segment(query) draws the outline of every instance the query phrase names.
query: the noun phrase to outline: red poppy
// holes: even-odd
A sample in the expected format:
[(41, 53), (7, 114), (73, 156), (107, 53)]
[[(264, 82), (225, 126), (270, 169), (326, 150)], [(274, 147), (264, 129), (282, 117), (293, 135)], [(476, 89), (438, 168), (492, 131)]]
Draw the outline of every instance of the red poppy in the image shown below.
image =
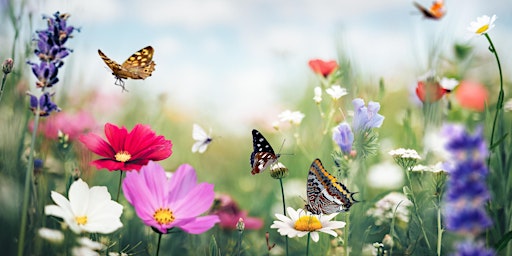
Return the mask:
[(125, 127), (120, 128), (112, 124), (107, 123), (104, 128), (106, 137), (108, 142), (104, 140), (98, 135), (91, 133), (85, 135), (81, 135), (79, 139), (87, 148), (96, 154), (104, 157), (90, 163), (100, 169), (105, 168), (111, 171), (119, 170), (123, 171), (140, 170), (141, 167), (146, 165), (150, 160), (157, 161), (168, 158), (172, 153), (172, 141), (166, 140), (164, 136), (158, 136), (147, 125), (137, 124), (129, 134)]
[(316, 73), (321, 75), (325, 77), (329, 76), (332, 73), (338, 68), (338, 63), (334, 60), (329, 61), (325, 61), (318, 59), (312, 59), (314, 60), (310, 60), (308, 64), (309, 64), (310, 68)]
[(441, 86), (438, 82), (422, 81), (418, 81), (416, 89), (416, 93), (419, 99), (423, 102), (432, 103), (437, 101), (441, 99), (447, 92), (447, 90), (441, 87)]
[(487, 103), (488, 94), (487, 90), (484, 85), (480, 83), (469, 81), (462, 81), (458, 87), (455, 91), (455, 97), (460, 105), (461, 107), (472, 110), (479, 111), (483, 111), (485, 107), (486, 101)]

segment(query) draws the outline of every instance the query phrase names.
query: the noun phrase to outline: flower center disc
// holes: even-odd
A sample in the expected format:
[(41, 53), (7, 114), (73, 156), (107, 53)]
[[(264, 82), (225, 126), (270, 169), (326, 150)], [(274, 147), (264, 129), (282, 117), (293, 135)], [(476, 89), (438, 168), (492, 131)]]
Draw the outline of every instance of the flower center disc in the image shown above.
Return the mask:
[(479, 28), (476, 32), (478, 34), (480, 34), (486, 31), (489, 27), (489, 25), (487, 24)]
[(175, 220), (175, 218), (172, 211), (167, 208), (158, 208), (153, 215), (154, 220), (158, 222), (161, 225), (165, 225), (171, 223)]
[(80, 225), (85, 225), (87, 222), (87, 216), (77, 216), (76, 218), (75, 216), (75, 221)]
[(314, 216), (301, 216), (295, 223), (294, 228), (297, 230), (303, 231), (307, 231), (309, 232), (318, 230), (322, 228), (322, 225), (318, 218)]
[(122, 162), (128, 162), (126, 161), (130, 160), (131, 156), (129, 152), (125, 151), (118, 151), (120, 152), (116, 153), (115, 158), (117, 161)]

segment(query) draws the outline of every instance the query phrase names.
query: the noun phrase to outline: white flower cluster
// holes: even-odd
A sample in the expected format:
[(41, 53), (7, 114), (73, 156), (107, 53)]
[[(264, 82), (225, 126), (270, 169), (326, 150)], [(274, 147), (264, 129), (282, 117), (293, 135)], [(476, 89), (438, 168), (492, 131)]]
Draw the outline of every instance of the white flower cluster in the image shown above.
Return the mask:
[(381, 199), (375, 203), (374, 207), (369, 209), (367, 212), (367, 214), (375, 219), (375, 224), (380, 225), (391, 222), (394, 216), (398, 221), (401, 221), (407, 223), (409, 220), (409, 207), (412, 206), (412, 202), (403, 194), (398, 192), (391, 192), (385, 196)]

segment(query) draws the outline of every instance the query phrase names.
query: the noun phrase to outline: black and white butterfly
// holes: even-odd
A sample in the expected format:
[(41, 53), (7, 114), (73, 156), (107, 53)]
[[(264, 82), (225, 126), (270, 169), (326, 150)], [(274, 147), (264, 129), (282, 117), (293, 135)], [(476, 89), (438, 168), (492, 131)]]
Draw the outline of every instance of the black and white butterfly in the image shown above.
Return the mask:
[(252, 169), (251, 174), (257, 174), (264, 171), (268, 167), (277, 161), (281, 154), (275, 154), (273, 149), (269, 143), (260, 132), (255, 129), (252, 130), (253, 142), (253, 151), (251, 155), (250, 162)]
[[(192, 147), (192, 152), (195, 153), (195, 152), (204, 153), (207, 149), (208, 145), (212, 142), (213, 138), (208, 134), (205, 132), (203, 128), (196, 124), (193, 124), (193, 127), (192, 136), (195, 141)], [(210, 132), (211, 134), (211, 129)]]

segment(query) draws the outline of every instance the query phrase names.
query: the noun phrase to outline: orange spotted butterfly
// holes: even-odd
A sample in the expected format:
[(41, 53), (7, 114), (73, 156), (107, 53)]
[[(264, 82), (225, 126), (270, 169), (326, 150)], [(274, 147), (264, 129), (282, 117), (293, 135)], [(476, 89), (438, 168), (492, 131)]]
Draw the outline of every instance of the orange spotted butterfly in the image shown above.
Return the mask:
[(251, 174), (257, 174), (264, 171), (268, 167), (277, 161), (281, 154), (275, 154), (273, 149), (269, 143), (260, 132), (255, 129), (252, 130), (253, 142), (253, 151), (250, 158), (250, 162), (252, 169)]
[(332, 214), (332, 213), (348, 211), (351, 206), (356, 202), (360, 202), (353, 198), (353, 195), (358, 192), (351, 192), (322, 166), (320, 159), (315, 159), (311, 165), (309, 170), (307, 182), (307, 199), (306, 210), (314, 214)]
[(419, 4), (415, 2), (413, 2), (414, 6), (423, 14), (425, 18), (428, 18), (438, 20), (442, 18), (445, 14), (444, 5), (444, 0), (437, 0), (432, 3), (432, 4), (430, 8), (428, 9)]
[(151, 75), (155, 69), (154, 67), (156, 64), (152, 61), (154, 50), (151, 46), (147, 46), (131, 55), (130, 57), (121, 64), (119, 64), (108, 57), (100, 50), (98, 48), (98, 53), (103, 60), (112, 71), (112, 74), (115, 76), (116, 80), (115, 84), (122, 87), (123, 91), (126, 91), (123, 79), (131, 78), (132, 79), (144, 79)]

